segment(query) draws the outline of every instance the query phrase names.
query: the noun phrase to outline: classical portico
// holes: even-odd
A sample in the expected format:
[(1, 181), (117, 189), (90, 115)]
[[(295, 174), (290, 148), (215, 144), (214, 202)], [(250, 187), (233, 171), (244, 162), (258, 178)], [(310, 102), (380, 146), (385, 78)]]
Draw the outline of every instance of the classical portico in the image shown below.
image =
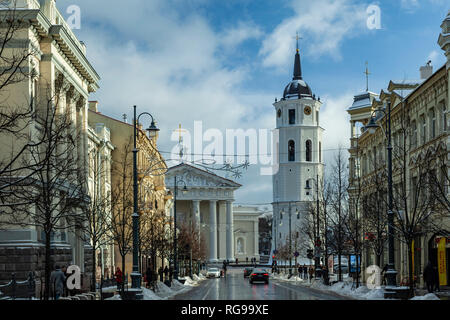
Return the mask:
[[(233, 235), (234, 231), (233, 222), (233, 213), (234, 191), (241, 187), (240, 184), (207, 171), (187, 164), (181, 164), (169, 169), (166, 175), (166, 186), (173, 194), (174, 190), (175, 177), (176, 177), (178, 190), (177, 197), (177, 225), (186, 224), (193, 224), (200, 233), (200, 239), (205, 242), (207, 250), (207, 257), (210, 262), (216, 262), (226, 260), (234, 261), (234, 244)], [(187, 192), (179, 192), (186, 186), (188, 190)]]

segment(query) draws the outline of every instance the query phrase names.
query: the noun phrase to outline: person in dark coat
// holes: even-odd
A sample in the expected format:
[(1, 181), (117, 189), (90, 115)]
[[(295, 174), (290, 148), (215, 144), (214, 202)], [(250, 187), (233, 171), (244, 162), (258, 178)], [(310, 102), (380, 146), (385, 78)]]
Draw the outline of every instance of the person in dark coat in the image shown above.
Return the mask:
[(161, 266), (158, 270), (159, 278), (160, 276), (160, 281), (163, 282), (163, 270)]
[(383, 268), (381, 272), (381, 274), (383, 277), (382, 281), (382, 285), (386, 285), (387, 283), (387, 276), (388, 264), (386, 264)]
[(433, 266), (433, 283), (434, 287), (433, 287), (435, 291), (439, 292), (440, 290), (439, 272), (437, 266)]
[(307, 269), (306, 264), (304, 264), (303, 267), (303, 278), (307, 280), (308, 278), (308, 267)]
[(151, 283), (152, 283), (152, 280), (153, 274), (149, 266), (146, 271), (146, 276), (147, 288), (149, 288)]
[(51, 272), (50, 278), (50, 282), (52, 287), (54, 290), (54, 294), (55, 300), (58, 300), (64, 292), (64, 288), (66, 280), (66, 277), (64, 273), (58, 265), (55, 265), (55, 270)]
[(169, 270), (167, 266), (165, 266), (164, 271), (165, 280), (168, 280)]
[(433, 293), (434, 289), (434, 271), (431, 262), (428, 262), (428, 263), (424, 270), (423, 277), (426, 284), (427, 289), (429, 293)]

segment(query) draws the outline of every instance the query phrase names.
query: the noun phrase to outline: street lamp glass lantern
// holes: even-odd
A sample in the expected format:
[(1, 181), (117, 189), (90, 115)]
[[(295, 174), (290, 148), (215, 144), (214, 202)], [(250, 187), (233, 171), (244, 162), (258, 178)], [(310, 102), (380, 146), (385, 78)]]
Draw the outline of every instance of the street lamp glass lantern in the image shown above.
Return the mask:
[(152, 138), (154, 138), (160, 130), (160, 129), (156, 127), (155, 122), (152, 120), (151, 124), (149, 128), (146, 130), (149, 132), (149, 136)]
[(370, 134), (374, 134), (379, 127), (380, 126), (376, 123), (375, 118), (372, 117), (369, 123), (365, 128), (367, 129), (365, 130), (368, 130)]
[(182, 190), (183, 194), (187, 194), (188, 192), (188, 190), (186, 186), (184, 186), (184, 188)]

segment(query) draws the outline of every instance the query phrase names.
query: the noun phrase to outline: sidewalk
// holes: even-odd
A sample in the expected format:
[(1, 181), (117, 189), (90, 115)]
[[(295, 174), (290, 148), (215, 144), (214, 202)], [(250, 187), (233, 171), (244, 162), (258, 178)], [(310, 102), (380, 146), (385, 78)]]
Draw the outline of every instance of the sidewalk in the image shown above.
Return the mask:
[[(289, 279), (287, 274), (271, 274), (272, 278), (277, 280), (289, 282), (298, 285), (326, 292), (331, 292), (342, 296), (360, 300), (384, 300), (384, 286), (378, 289), (370, 289), (366, 286), (362, 284), (356, 289), (353, 284), (352, 278), (348, 277), (344, 277), (344, 281), (336, 283), (330, 286), (324, 285), (322, 279), (313, 279), (310, 283), (310, 280), (302, 279), (296, 276), (294, 276)], [(428, 292), (417, 292), (420, 290), (416, 290), (416, 296), (410, 300), (441, 300), (439, 293), (433, 294), (428, 294)], [(450, 293), (442, 291), (442, 295)]]
[[(193, 279), (189, 277), (185, 277), (182, 279), (186, 281), (183, 284), (177, 280), (173, 279), (170, 287), (159, 281), (157, 282), (155, 291), (144, 287), (142, 287), (142, 291), (144, 296), (144, 300), (167, 300), (173, 296), (190, 290), (194, 287), (199, 285), (200, 282), (206, 279), (201, 273), (199, 277), (194, 274)], [(115, 290), (116, 294), (112, 297), (105, 300), (121, 300), (121, 298), (117, 291), (115, 287), (105, 288), (107, 290)]]

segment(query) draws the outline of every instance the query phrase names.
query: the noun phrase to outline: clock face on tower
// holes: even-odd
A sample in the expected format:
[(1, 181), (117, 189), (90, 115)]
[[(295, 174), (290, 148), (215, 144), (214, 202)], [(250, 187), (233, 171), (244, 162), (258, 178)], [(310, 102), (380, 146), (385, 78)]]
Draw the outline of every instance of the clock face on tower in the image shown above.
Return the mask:
[(309, 115), (307, 116), (311, 115), (311, 113), (312, 111), (310, 106), (306, 106), (304, 110), (305, 115)]

